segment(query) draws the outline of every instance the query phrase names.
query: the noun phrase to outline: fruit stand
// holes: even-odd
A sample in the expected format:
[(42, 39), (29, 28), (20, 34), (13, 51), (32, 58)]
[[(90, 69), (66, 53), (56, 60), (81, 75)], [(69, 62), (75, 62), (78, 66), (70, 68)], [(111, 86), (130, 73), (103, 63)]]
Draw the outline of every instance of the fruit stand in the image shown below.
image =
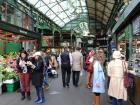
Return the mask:
[(18, 55), (13, 53), (5, 56), (0, 55), (0, 94), (3, 94), (1, 93), (5, 91), (8, 92), (12, 92), (16, 90), (19, 86), (19, 82), (16, 68), (16, 58), (17, 56), (15, 55)]

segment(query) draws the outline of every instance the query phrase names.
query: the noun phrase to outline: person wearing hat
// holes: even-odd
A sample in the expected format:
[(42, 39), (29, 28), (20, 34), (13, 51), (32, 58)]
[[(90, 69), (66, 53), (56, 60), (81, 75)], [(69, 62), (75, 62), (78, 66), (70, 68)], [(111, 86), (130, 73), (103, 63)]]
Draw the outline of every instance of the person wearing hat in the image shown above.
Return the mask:
[(125, 65), (127, 69), (127, 63), (123, 60), (121, 59), (121, 55), (122, 56), (120, 51), (115, 51), (114, 50), (113, 55), (114, 60), (110, 61), (108, 65), (108, 75), (110, 78), (109, 88), (108, 91), (108, 95), (111, 97), (112, 105), (122, 105), (124, 99), (125, 102), (127, 99), (127, 90), (124, 86), (124, 78), (123, 78), (125, 70), (124, 67)]
[(34, 59), (30, 64), (33, 70), (32, 71), (31, 75), (32, 83), (35, 87), (37, 96), (34, 101), (38, 104), (44, 103), (45, 100), (43, 88), (43, 83), (44, 77), (43, 79), (44, 75), (43, 77), (44, 65), (44, 63), (42, 57), (41, 58), (42, 53), (41, 52), (37, 52), (33, 55)]

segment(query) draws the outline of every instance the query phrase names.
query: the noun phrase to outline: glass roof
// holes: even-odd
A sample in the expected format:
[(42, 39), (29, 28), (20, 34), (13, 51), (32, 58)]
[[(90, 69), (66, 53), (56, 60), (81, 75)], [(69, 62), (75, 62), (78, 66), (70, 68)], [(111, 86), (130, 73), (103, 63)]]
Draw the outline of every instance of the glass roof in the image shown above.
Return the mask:
[(90, 17), (91, 17), (102, 22), (102, 23), (106, 25), (108, 22), (112, 13), (113, 8), (115, 4), (116, 1), (117, 3), (117, 0), (87, 0), (87, 5), (89, 16)]
[(87, 9), (85, 0), (26, 0), (32, 4), (48, 17), (57, 24), (62, 27), (70, 21), (71, 21), (76, 18), (82, 13), (87, 13)]

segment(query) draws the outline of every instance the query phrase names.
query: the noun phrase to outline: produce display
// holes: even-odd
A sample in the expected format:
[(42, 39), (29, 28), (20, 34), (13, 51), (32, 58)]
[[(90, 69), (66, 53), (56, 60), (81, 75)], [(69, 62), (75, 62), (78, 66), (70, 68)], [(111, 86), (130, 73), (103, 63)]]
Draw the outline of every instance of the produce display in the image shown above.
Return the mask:
[(14, 79), (12, 80), (17, 80), (18, 78), (18, 76), (16, 70), (16, 59), (18, 56), (17, 55), (19, 54), (15, 53), (11, 53), (5, 56), (0, 55), (0, 81), (4, 81)]
[(17, 73), (14, 71), (15, 70), (9, 67), (6, 67), (6, 68), (2, 66), (0, 66), (0, 81), (4, 81), (14, 79), (12, 80), (17, 80), (18, 78)]

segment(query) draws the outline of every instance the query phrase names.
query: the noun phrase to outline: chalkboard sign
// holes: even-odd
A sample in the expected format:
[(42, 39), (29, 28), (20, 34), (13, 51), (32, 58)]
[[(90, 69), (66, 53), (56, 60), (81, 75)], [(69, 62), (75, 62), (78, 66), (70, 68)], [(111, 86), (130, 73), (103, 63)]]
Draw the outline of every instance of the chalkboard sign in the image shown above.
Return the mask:
[(140, 33), (140, 14), (139, 16), (135, 18), (132, 22), (133, 30), (133, 35), (138, 35), (136, 34)]

